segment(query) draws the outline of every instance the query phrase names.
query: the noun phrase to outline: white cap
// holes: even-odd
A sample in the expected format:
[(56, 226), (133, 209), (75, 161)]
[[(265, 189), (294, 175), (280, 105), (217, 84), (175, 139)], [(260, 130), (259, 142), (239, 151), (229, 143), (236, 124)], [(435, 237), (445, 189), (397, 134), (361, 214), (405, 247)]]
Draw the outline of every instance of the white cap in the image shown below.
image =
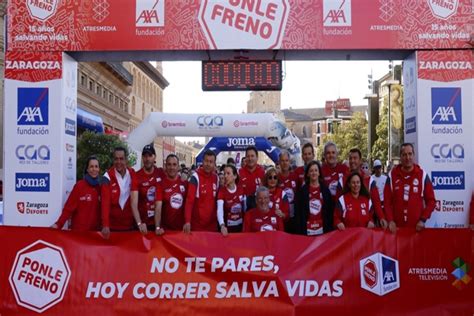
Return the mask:
[(381, 167), (382, 165), (381, 161), (377, 159), (377, 160), (374, 161), (373, 166), (374, 167)]

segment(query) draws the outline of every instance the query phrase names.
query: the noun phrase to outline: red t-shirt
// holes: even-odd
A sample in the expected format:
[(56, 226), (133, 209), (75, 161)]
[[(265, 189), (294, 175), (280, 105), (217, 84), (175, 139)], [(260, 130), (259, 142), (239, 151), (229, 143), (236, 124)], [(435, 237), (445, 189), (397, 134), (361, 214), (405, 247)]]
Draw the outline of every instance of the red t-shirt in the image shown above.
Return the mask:
[(294, 170), (294, 174), (297, 180), (297, 185), (298, 189), (302, 187), (305, 181), (304, 177), (305, 167), (303, 166), (299, 166)]
[(230, 192), (227, 187), (221, 187), (219, 190), (217, 200), (223, 200), (224, 204), (224, 222), (227, 228), (231, 230), (236, 229), (240, 231), (243, 224), (243, 210), (244, 196), (242, 187), (236, 186), (235, 192)]
[(334, 216), (334, 224), (336, 225), (343, 222), (346, 227), (367, 227), (368, 223), (373, 220), (372, 204), (369, 198), (368, 198), (359, 194), (358, 198), (353, 197), (351, 193), (349, 192), (340, 197), (338, 200), (338, 204)]
[(289, 220), (289, 205), (288, 200), (285, 193), (281, 188), (277, 187), (273, 190), (269, 190), (269, 196), (270, 198), (269, 207), (275, 209), (275, 210), (280, 209), (285, 215), (285, 221)]
[(294, 217), (294, 209), (295, 197), (298, 186), (297, 188), (298, 179), (297, 176), (294, 172), (290, 172), (288, 176), (284, 176), (281, 174), (278, 175), (279, 179), (280, 187), (282, 188), (286, 195), (289, 205), (289, 209), (290, 217)]
[(349, 169), (346, 165), (338, 163), (335, 167), (331, 167), (327, 164), (323, 164), (321, 168), (324, 183), (328, 188), (334, 201), (337, 201), (338, 197), (342, 194), (342, 189), (344, 186), (344, 182), (346, 178), (349, 174)]
[(162, 201), (161, 221), (160, 225), (166, 230), (182, 230), (184, 223), (184, 210), (186, 193), (187, 183), (179, 177), (175, 180), (170, 179), (165, 176), (157, 186), (156, 193), (156, 201)]
[(256, 208), (246, 212), (244, 219), (244, 224), (243, 231), (246, 232), (274, 231), (284, 231), (284, 224), (281, 218), (275, 214), (275, 212), (272, 208), (268, 212), (264, 213)]
[(262, 182), (265, 175), (265, 172), (262, 166), (257, 165), (255, 169), (251, 172), (247, 167), (241, 168), (239, 171), (239, 178), (240, 176), (239, 184), (243, 187), (243, 191), (246, 196), (250, 196), (255, 194), (257, 186), (260, 186)]
[(142, 222), (148, 225), (154, 225), (155, 196), (156, 189), (156, 185), (160, 182), (162, 178), (162, 174), (157, 167), (153, 167), (155, 168), (151, 174), (147, 174), (143, 168), (136, 172), (136, 181), (135, 185), (130, 189), (133, 191), (138, 191), (138, 209), (140, 214), (140, 218)]
[(318, 235), (323, 234), (323, 218), (322, 214), (323, 204), (323, 197), (320, 188), (320, 186), (316, 187), (309, 185), (309, 212), (307, 217), (307, 221), (306, 225), (307, 229), (307, 235), (309, 236), (314, 235)]

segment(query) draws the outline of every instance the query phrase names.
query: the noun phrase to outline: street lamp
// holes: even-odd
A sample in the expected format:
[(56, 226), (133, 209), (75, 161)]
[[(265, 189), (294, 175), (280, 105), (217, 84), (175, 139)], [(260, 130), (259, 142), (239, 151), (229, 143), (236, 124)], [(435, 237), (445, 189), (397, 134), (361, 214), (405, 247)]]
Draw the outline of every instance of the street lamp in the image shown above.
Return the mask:
[(391, 80), (386, 80), (383, 84), (383, 86), (387, 86), (388, 88), (388, 161), (391, 165), (392, 161), (392, 146), (391, 139), (392, 141), (391, 132), (391, 120), (392, 122), (391, 113), (391, 86), (393, 85), (397, 85), (400, 83), (399, 80), (389, 79)]

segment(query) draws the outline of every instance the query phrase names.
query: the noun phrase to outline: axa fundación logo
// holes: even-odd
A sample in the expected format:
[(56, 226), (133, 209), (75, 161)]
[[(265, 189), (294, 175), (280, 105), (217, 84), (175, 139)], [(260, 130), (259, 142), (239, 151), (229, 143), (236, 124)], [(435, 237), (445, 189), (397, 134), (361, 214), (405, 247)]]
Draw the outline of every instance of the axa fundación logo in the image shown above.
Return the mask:
[(164, 5), (165, 0), (136, 0), (136, 27), (164, 27), (165, 13), (164, 15), (165, 3)]
[(462, 92), (460, 87), (433, 87), (431, 90), (431, 101), (432, 127), (433, 134), (462, 134), (463, 131), (462, 126)]
[[(350, 27), (352, 26), (351, 4), (351, 0), (323, 0), (323, 22), (324, 30), (323, 28), (324, 35), (351, 35), (352, 31)], [(330, 28), (332, 29), (325, 29)]]
[(452, 264), (455, 269), (455, 270), (450, 273), (456, 278), (452, 284), (455, 287), (459, 290), (463, 289), (469, 284), (472, 279), (472, 277), (470, 277), (468, 273), (470, 271), (470, 267), (461, 257), (457, 257), (452, 263)]
[(381, 253), (376, 253), (360, 260), (360, 266), (361, 288), (380, 296), (387, 294), (399, 288), (400, 286), (400, 280), (398, 260), (392, 258)]
[(48, 127), (49, 121), (49, 88), (18, 88), (17, 93), (17, 133), (20, 135), (48, 135), (49, 131)]

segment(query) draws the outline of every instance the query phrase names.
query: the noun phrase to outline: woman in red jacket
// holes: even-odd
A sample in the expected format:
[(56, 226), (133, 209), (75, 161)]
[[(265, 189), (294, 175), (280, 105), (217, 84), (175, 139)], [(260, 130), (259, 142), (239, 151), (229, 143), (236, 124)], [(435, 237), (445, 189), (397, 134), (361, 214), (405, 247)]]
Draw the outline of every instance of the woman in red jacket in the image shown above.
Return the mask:
[(101, 185), (103, 181), (99, 174), (100, 171), (98, 159), (94, 156), (90, 156), (87, 160), (84, 178), (76, 183), (63, 208), (62, 213), (58, 220), (50, 227), (58, 229), (62, 228), (67, 220), (71, 219), (70, 228), (77, 231), (96, 231), (100, 229), (101, 225), (100, 196)]
[(338, 200), (334, 216), (334, 225), (340, 230), (345, 230), (346, 227), (362, 227), (373, 228), (375, 227), (373, 219), (374, 210), (375, 206), (371, 203), (370, 194), (363, 184), (362, 179), (359, 173), (355, 172), (349, 176), (345, 183), (342, 196)]
[(279, 178), (276, 169), (272, 167), (267, 170), (263, 181), (263, 185), (267, 187), (269, 191), (270, 195), (270, 202), (269, 207), (274, 209), (276, 214), (285, 222), (289, 220), (289, 204), (288, 199), (285, 192), (279, 185)]

